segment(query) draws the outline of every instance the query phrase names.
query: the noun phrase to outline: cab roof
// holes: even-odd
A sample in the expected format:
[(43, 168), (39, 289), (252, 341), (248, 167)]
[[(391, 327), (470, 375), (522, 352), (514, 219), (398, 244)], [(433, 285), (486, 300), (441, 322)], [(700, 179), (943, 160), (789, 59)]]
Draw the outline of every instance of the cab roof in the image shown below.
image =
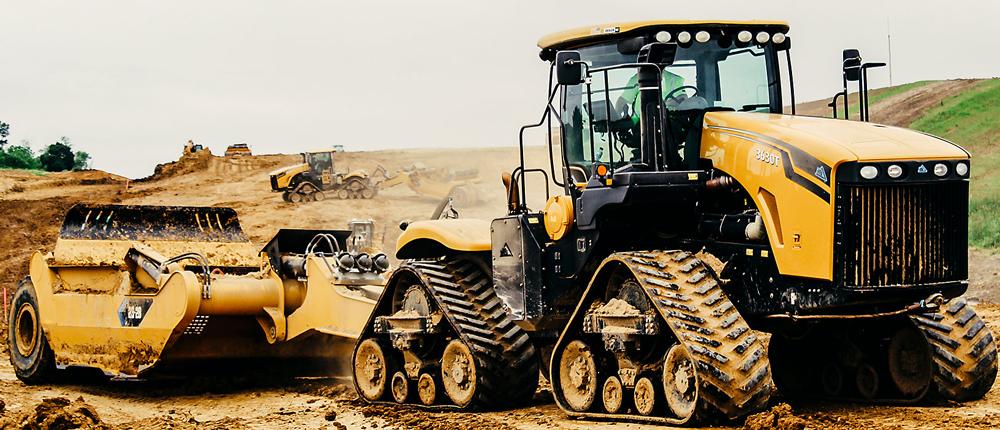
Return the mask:
[(543, 37), (537, 43), (538, 47), (544, 50), (557, 49), (585, 44), (589, 42), (605, 39), (612, 39), (622, 34), (637, 30), (660, 27), (689, 28), (695, 29), (714, 28), (746, 28), (769, 27), (782, 32), (788, 32), (788, 23), (783, 21), (747, 20), (743, 21), (729, 20), (648, 20), (642, 21), (610, 23), (593, 26), (576, 28), (550, 34)]

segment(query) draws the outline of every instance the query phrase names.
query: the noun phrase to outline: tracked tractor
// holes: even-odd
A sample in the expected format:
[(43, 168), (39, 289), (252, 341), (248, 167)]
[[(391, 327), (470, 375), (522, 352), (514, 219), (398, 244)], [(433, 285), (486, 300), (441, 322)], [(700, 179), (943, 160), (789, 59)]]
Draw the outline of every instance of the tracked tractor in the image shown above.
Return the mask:
[(298, 203), (304, 201), (317, 201), (322, 200), (329, 196), (340, 199), (371, 199), (378, 193), (378, 186), (366, 171), (360, 169), (347, 172), (337, 172), (335, 168), (334, 157), (339, 150), (335, 148), (309, 151), (302, 153), (302, 163), (273, 171), (269, 175), (270, 184), (272, 192), (282, 192), (282, 199), (287, 202)]
[(269, 374), (341, 374), (356, 340), (381, 291), (388, 266), (387, 257), (372, 247), (372, 222), (352, 222), (350, 230), (280, 230), (259, 252), (248, 240), (233, 209), (212, 207), (167, 207), (104, 205), (76, 205), (69, 210), (52, 253), (35, 253), (30, 262), (30, 275), (22, 281), (13, 296), (7, 336), (11, 361), (18, 378), (28, 383), (59, 382), (65, 368), (89, 368), (109, 377), (130, 378), (169, 374), (269, 369)]
[[(392, 274), (354, 351), (354, 381), (364, 400), (457, 409), (505, 408), (532, 398), (540, 369), (547, 374), (557, 404), (571, 416), (675, 424), (744, 416), (763, 407), (776, 388), (792, 399), (813, 396), (836, 400), (909, 403), (934, 395), (956, 402), (979, 398), (989, 390), (998, 370), (994, 337), (970, 304), (959, 297), (967, 288), (967, 212), (970, 155), (962, 148), (933, 136), (871, 123), (797, 116), (782, 107), (794, 106), (788, 26), (782, 22), (649, 21), (596, 26), (557, 33), (540, 39), (540, 57), (551, 65), (546, 103), (541, 121), (521, 129), (521, 165), (503, 179), (508, 191), (508, 215), (492, 220), (452, 219), (412, 222), (399, 237), (396, 255), (405, 262)], [(559, 129), (546, 166), (526, 167), (522, 142), (526, 128)], [(543, 183), (558, 190), (542, 207), (529, 208), (525, 195)], [(764, 332), (772, 334), (768, 347), (761, 339)]]

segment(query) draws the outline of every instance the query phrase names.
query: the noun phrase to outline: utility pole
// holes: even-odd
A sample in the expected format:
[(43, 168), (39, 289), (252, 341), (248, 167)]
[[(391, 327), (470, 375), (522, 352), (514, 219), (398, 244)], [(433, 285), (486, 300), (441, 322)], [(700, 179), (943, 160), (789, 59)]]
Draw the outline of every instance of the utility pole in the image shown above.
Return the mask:
[(888, 17), (886, 18), (887, 24), (887, 38), (888, 50), (889, 86), (892, 87), (893, 85), (892, 69), (893, 69), (892, 55), (891, 42), (891, 27), (890, 18)]

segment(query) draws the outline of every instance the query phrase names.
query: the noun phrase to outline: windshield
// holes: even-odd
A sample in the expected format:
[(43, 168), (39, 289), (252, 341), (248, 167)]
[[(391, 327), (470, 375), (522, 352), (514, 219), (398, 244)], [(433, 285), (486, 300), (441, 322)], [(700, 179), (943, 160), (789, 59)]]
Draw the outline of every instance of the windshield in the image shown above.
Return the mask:
[[(687, 47), (678, 46), (672, 64), (661, 68), (660, 96), (668, 110), (676, 112), (715, 109), (769, 112), (773, 109), (780, 111), (780, 101), (775, 93), (777, 80), (770, 77), (768, 62), (768, 48), (756, 45), (722, 47), (714, 41), (709, 43), (694, 43)], [(636, 162), (641, 158), (639, 131), (641, 93), (638, 83), (638, 68), (631, 67), (592, 73), (589, 95), (586, 84), (564, 87), (562, 121), (563, 121), (567, 158), (571, 166), (576, 165), (574, 178), (587, 177), (592, 162), (610, 163), (614, 167)], [(638, 62), (636, 53), (621, 53), (616, 42), (579, 48), (583, 60), (587, 61), (591, 69)]]

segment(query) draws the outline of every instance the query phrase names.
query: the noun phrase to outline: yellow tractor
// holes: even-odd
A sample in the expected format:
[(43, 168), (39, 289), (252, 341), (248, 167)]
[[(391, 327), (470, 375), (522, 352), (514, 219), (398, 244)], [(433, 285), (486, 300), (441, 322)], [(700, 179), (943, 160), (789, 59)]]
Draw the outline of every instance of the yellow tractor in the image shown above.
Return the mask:
[[(521, 129), (521, 164), (505, 179), (509, 214), (493, 220), (445, 219), (410, 222), (398, 239), (396, 257), (405, 261), (391, 275), (353, 353), (354, 383), (368, 402), (405, 403), (445, 409), (506, 408), (532, 398), (542, 368), (559, 406), (571, 416), (680, 425), (745, 415), (762, 409), (776, 388), (786, 396), (887, 403), (917, 403), (932, 393), (951, 402), (983, 398), (997, 376), (997, 349), (992, 334), (962, 295), (967, 288), (967, 237), (970, 154), (950, 142), (914, 131), (863, 122), (796, 116), (791, 72), (789, 26), (781, 21), (647, 21), (594, 26), (557, 33), (540, 39), (540, 57), (550, 65), (547, 101), (540, 121)], [(524, 166), (523, 130), (541, 126), (558, 129), (558, 143), (550, 139), (550, 160), (542, 169)], [(525, 200), (528, 179), (560, 190), (536, 211)], [(766, 346), (761, 332), (772, 334)]]
[(328, 193), (334, 197), (341, 199), (371, 199), (378, 193), (378, 186), (365, 170), (356, 170), (344, 173), (335, 171), (334, 156), (339, 150), (333, 148), (309, 151), (302, 153), (303, 163), (272, 171), (269, 175), (272, 192), (280, 192), (284, 201), (295, 203), (306, 201), (316, 201), (325, 199)]
[(13, 295), (8, 334), (10, 358), (18, 378), (29, 384), (55, 380), (66, 367), (94, 368), (111, 377), (133, 378), (157, 370), (162, 372), (231, 369), (276, 362), (296, 372), (339, 372), (383, 287), (388, 258), (372, 246), (372, 222), (351, 222), (351, 230), (281, 230), (258, 252), (247, 239), (233, 209), (214, 207), (162, 207), (103, 205), (76, 205), (69, 210), (52, 253), (36, 253), (31, 259), (30, 272)]

